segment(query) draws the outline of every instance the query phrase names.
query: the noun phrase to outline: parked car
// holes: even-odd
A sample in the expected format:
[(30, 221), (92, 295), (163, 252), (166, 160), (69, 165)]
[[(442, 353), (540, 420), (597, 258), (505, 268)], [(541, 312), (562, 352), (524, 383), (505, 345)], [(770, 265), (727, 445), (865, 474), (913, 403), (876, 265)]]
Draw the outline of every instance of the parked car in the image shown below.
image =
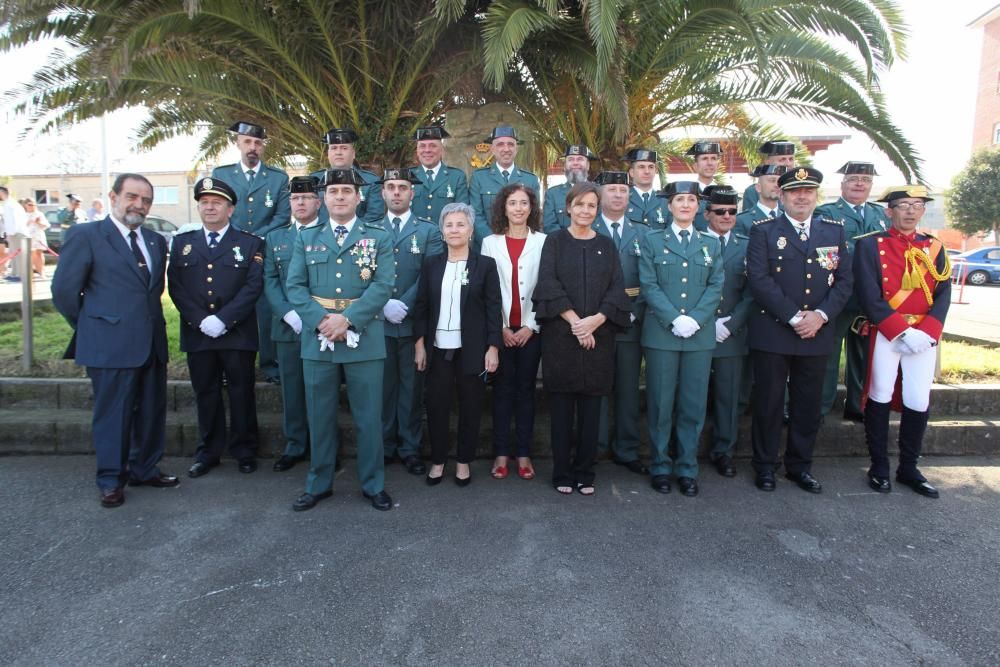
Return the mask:
[[(46, 232), (46, 243), (53, 251), (58, 252), (64, 238), (66, 229), (61, 228), (58, 222), (58, 210), (44, 211), (50, 227)], [(155, 215), (149, 215), (142, 228), (162, 235), (169, 242), (178, 229), (177, 225), (166, 219)]]
[(971, 285), (982, 285), (1000, 282), (1000, 247), (984, 247), (950, 256), (957, 276), (959, 271), (965, 273), (965, 281)]

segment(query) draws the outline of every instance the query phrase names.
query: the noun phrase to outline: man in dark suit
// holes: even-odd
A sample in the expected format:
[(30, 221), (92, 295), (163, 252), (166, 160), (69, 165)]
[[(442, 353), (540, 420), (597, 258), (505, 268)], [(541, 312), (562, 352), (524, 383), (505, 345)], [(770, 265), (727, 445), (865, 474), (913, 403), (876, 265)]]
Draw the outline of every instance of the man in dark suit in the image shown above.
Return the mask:
[[(226, 183), (236, 194), (237, 201), (230, 222), (236, 229), (251, 233), (263, 239), (272, 231), (288, 224), (291, 216), (288, 189), (289, 178), (285, 172), (263, 162), (267, 138), (265, 128), (249, 122), (237, 122), (228, 129), (236, 138), (236, 143), (241, 155), (241, 162), (215, 167), (212, 177)], [(266, 381), (273, 383), (280, 382), (277, 366), (276, 350), (270, 336), (271, 309), (267, 299), (262, 297), (257, 305), (257, 317), (259, 328), (259, 365)]]
[(843, 223), (814, 216), (822, 173), (809, 167), (793, 167), (779, 178), (784, 213), (775, 219), (757, 222), (751, 231), (747, 257), (747, 270), (752, 294), (757, 304), (750, 318), (749, 343), (752, 353), (755, 384), (752, 435), (756, 485), (763, 491), (775, 490), (774, 470), (777, 465), (786, 382), (789, 390), (789, 425), (785, 457), (786, 477), (808, 492), (821, 493), (822, 486), (811, 474), (812, 453), (820, 423), (820, 405), (826, 362), (835, 342), (834, 321), (852, 293), (853, 280)]
[[(192, 477), (204, 475), (217, 465), (226, 447), (238, 462), (240, 473), (255, 472), (258, 437), (255, 396), (254, 357), (259, 343), (255, 306), (263, 291), (263, 241), (253, 234), (236, 229), (229, 224), (238, 198), (233, 188), (220, 179), (204, 178), (195, 184), (194, 193), (203, 227), (174, 237), (168, 276), (168, 291), (180, 314), (180, 347), (185, 352), (197, 403), (199, 438), (195, 459), (187, 474)], [(223, 375), (228, 389), (230, 412), (230, 432), (227, 439), (225, 407), (222, 398)]]
[(52, 285), (53, 304), (75, 330), (67, 357), (86, 367), (94, 390), (92, 434), (97, 461), (97, 480), (103, 507), (117, 507), (124, 502), (123, 484), (169, 487), (178, 485), (178, 478), (162, 474), (158, 467), (165, 445), (167, 339), (161, 304), (166, 263), (166, 243), (159, 234), (144, 232), (141, 227), (153, 202), (153, 187), (143, 175), (127, 173), (117, 176), (110, 194), (111, 215), (96, 223), (74, 226), (68, 231)]

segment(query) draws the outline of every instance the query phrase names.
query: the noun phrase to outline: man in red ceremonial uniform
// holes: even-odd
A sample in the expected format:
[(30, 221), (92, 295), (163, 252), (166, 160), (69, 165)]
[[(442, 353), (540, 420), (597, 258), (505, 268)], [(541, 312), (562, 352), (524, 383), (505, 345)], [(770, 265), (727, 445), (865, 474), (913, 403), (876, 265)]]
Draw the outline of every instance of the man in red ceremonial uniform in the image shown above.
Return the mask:
[(899, 433), (899, 465), (896, 472), (896, 481), (927, 497), (937, 498), (939, 493), (918, 470), (917, 465), (928, 420), (928, 406), (936, 359), (935, 352), (950, 303), (951, 267), (942, 243), (935, 238), (916, 232), (928, 201), (932, 201), (924, 186), (898, 186), (888, 189), (878, 201), (887, 204), (891, 229), (862, 236), (857, 244), (854, 263), (856, 295), (869, 322), (869, 365), (863, 400), (866, 437), (872, 463), (868, 473), (868, 484), (878, 492), (889, 493), (888, 426), (890, 408), (902, 412)]

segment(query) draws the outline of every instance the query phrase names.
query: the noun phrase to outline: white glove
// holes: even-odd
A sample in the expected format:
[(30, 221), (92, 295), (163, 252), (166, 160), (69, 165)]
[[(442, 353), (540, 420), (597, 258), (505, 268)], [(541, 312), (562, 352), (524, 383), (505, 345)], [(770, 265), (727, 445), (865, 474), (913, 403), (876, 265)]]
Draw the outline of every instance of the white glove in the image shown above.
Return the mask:
[(202, 333), (212, 338), (217, 338), (226, 332), (226, 328), (223, 322), (215, 315), (209, 315), (203, 319), (199, 326)]
[(302, 320), (294, 310), (290, 310), (283, 316), (282, 320), (288, 324), (293, 330), (296, 335), (300, 334), (302, 330)]
[(934, 339), (924, 332), (920, 330), (912, 328), (908, 328), (901, 337), (903, 345), (908, 348), (911, 354), (918, 354), (929, 350), (935, 343)]
[(349, 348), (357, 348), (359, 343), (360, 338), (360, 334), (352, 330), (348, 330), (346, 334), (346, 343)]
[(731, 331), (724, 324), (731, 319), (731, 315), (727, 317), (716, 319), (715, 324), (716, 337), (715, 338), (717, 343), (722, 343), (731, 336)]
[(387, 321), (393, 324), (400, 324), (406, 316), (408, 311), (407, 307), (402, 301), (395, 299), (389, 299), (383, 308), (383, 313)]
[(686, 315), (679, 315), (672, 323), (672, 330), (675, 335), (682, 338), (687, 338), (693, 335), (700, 329), (700, 325), (692, 318)]
[(318, 334), (317, 337), (320, 343), (320, 352), (327, 351), (325, 350), (334, 351), (334, 342), (325, 337), (323, 334)]

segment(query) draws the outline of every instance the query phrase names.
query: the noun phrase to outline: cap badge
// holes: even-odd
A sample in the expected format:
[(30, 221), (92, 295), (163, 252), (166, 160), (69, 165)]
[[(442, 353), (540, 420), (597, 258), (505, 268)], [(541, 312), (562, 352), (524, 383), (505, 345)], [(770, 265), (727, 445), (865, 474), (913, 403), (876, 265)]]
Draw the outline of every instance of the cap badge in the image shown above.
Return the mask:
[(798, 181), (802, 181), (807, 180), (808, 176), (807, 170), (803, 168), (798, 169), (795, 174), (795, 179)]
[(210, 178), (205, 178), (203, 181), (203, 189), (206, 190), (210, 190), (214, 189), (214, 184), (212, 179)]

